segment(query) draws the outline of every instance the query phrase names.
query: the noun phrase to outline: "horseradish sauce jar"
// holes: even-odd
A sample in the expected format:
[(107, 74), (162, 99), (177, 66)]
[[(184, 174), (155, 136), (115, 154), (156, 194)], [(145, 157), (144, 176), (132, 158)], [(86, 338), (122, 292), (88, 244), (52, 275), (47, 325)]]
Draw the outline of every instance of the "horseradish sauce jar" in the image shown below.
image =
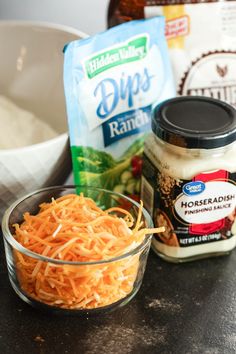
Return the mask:
[(227, 254), (236, 246), (236, 110), (231, 106), (218, 100), (204, 97), (193, 96), (170, 99), (160, 104), (153, 110), (152, 121), (152, 132), (148, 137), (145, 144), (141, 194), (144, 205), (153, 217), (155, 226), (165, 225), (165, 232), (154, 236), (152, 246), (155, 252), (164, 259), (173, 262), (183, 262), (207, 257)]

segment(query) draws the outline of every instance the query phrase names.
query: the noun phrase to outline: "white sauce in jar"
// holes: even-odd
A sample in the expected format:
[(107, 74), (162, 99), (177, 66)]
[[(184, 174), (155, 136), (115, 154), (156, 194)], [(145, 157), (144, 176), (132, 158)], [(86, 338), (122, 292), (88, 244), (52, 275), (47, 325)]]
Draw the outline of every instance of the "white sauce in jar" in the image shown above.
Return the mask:
[(155, 225), (164, 225), (166, 229), (165, 233), (153, 237), (153, 249), (162, 257), (170, 261), (179, 262), (227, 253), (236, 246), (236, 114), (234, 108), (217, 100), (199, 97), (181, 97), (164, 102), (155, 109), (152, 125), (153, 131), (145, 143), (143, 172), (141, 194), (145, 206), (152, 215)]

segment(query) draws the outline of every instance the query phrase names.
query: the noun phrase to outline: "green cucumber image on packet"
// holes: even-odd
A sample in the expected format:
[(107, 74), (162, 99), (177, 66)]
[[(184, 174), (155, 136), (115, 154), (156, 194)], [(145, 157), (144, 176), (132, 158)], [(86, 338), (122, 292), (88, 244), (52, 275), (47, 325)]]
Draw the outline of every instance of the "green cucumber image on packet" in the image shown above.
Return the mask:
[(161, 16), (146, 20), (137, 20), (120, 25), (91, 37), (69, 43), (64, 50), (64, 82), (74, 177), (75, 184), (99, 187), (125, 194), (135, 199), (139, 198), (141, 172), (142, 168), (142, 155), (145, 137), (151, 129), (151, 111), (153, 106), (164, 100), (175, 96), (175, 91), (164, 32), (164, 17)]

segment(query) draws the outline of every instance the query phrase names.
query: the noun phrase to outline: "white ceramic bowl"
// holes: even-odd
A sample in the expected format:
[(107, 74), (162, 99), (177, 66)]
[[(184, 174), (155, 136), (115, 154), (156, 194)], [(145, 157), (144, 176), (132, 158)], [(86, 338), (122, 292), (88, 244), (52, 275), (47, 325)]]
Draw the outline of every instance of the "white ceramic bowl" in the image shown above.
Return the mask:
[(65, 44), (73, 40), (86, 37), (83, 32), (64, 26), (46, 23), (14, 21), (0, 21), (0, 51), (1, 55), (0, 68), (0, 94), (5, 96), (24, 109), (31, 111), (37, 116), (50, 124), (59, 134), (56, 138), (37, 144), (16, 149), (0, 150), (0, 219), (8, 206), (16, 199), (27, 193), (39, 188), (63, 183), (71, 171), (71, 160), (68, 141), (67, 124), (63, 83), (63, 48)]

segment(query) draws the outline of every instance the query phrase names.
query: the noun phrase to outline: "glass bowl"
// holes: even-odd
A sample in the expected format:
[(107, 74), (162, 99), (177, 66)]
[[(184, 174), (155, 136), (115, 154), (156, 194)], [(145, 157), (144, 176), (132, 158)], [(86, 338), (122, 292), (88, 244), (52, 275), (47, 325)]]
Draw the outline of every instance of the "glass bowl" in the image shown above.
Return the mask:
[[(35, 307), (55, 313), (67, 313), (86, 314), (112, 310), (128, 303), (138, 291), (142, 282), (152, 237), (151, 233), (146, 235), (143, 241), (128, 252), (112, 259), (88, 262), (66, 261), (52, 258), (33, 252), (20, 244), (14, 237), (14, 224), (21, 224), (25, 212), (35, 215), (39, 210), (39, 205), (44, 202), (51, 202), (52, 198), (56, 199), (67, 194), (82, 192), (84, 196), (92, 198), (101, 209), (105, 209), (116, 206), (124, 208), (130, 212), (135, 219), (138, 214), (140, 204), (121, 194), (93, 187), (83, 186), (60, 186), (40, 189), (18, 200), (6, 210), (2, 222), (2, 227), (9, 278), (12, 286), (21, 299)], [(143, 209), (142, 216), (143, 228), (153, 228), (152, 219), (145, 209)], [(63, 280), (66, 285), (65, 292), (72, 295), (65, 299), (65, 294), (62, 296), (56, 285), (54, 285)], [(41, 283), (47, 284), (49, 290), (42, 289)], [(92, 304), (96, 301), (96, 308)], [(111, 285), (108, 284), (111, 278)]]

